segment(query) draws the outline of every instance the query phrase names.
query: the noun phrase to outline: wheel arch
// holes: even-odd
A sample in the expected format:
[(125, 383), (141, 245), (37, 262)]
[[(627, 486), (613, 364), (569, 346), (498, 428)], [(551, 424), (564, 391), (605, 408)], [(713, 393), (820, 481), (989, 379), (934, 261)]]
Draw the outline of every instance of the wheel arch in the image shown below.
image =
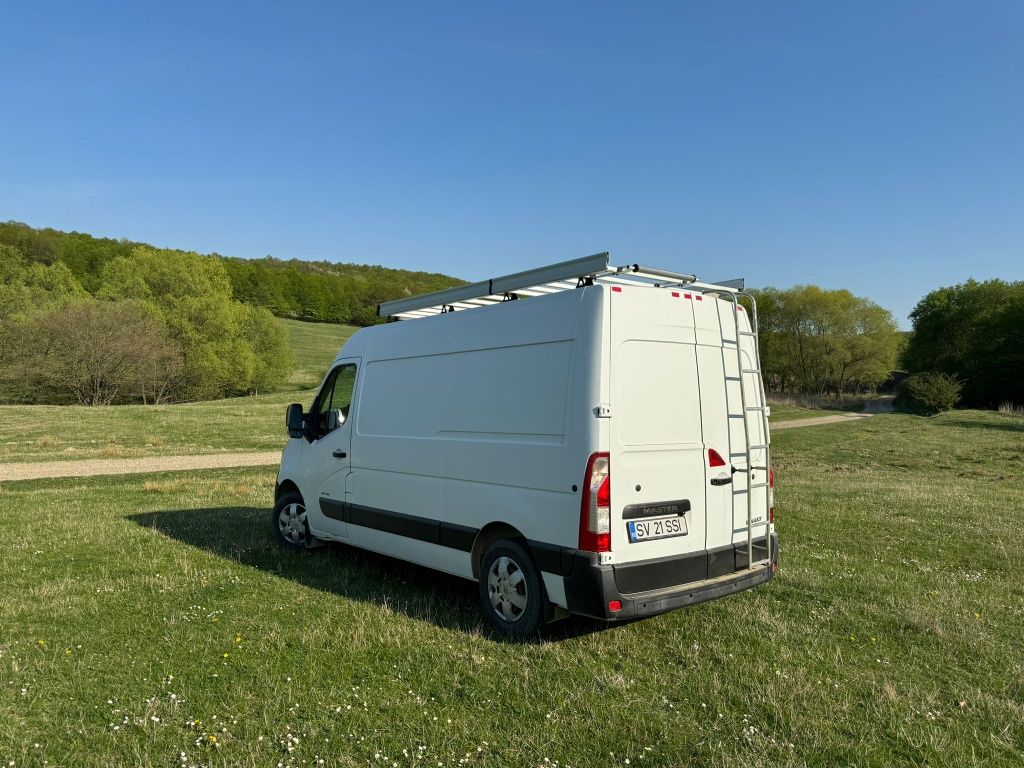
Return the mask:
[(530, 556), (536, 560), (526, 538), (518, 529), (506, 523), (497, 521), (486, 524), (476, 535), (471, 551), (472, 574), (475, 579), (480, 579), (480, 565), (485, 554), (492, 544), (498, 541), (506, 539), (514, 540), (520, 543)]
[(297, 485), (291, 479), (286, 479), (275, 485), (275, 503), (280, 497), (286, 493), (293, 492), (298, 493), (301, 499), (302, 495), (301, 492)]

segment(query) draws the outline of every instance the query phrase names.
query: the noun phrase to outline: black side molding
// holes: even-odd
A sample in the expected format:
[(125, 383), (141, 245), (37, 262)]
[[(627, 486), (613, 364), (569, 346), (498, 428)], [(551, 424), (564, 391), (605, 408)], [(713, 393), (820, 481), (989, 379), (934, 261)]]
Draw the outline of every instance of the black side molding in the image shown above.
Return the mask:
[[(463, 552), (470, 552), (480, 529), (448, 522), (321, 497), (319, 501), (321, 511), (327, 517), (350, 524), (435, 544)], [(548, 543), (530, 540), (528, 544), (541, 571), (565, 576), (571, 574), (576, 551)]]

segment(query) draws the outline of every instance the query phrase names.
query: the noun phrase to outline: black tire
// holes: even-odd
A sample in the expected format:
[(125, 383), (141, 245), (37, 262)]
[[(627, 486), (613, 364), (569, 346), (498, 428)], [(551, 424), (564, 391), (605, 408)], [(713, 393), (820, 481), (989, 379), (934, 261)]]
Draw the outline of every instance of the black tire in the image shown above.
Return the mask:
[(534, 637), (542, 627), (545, 605), (547, 600), (539, 570), (522, 544), (511, 540), (501, 540), (491, 545), (482, 558), (480, 567), (479, 592), (483, 610), (490, 624), (501, 633), (518, 638)]
[(298, 551), (307, 549), (311, 540), (311, 535), (306, 518), (305, 506), (302, 496), (296, 491), (288, 491), (279, 497), (273, 509), (271, 523), (275, 534), (280, 543), (287, 548)]

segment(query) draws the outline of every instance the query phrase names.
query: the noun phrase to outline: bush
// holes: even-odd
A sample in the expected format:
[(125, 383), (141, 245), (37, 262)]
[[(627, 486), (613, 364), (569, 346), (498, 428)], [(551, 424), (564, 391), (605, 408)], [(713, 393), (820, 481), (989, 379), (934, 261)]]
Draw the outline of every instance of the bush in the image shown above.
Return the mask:
[(895, 404), (902, 410), (925, 415), (931, 415), (953, 409), (959, 401), (962, 385), (955, 377), (943, 373), (926, 372), (912, 375), (903, 382)]

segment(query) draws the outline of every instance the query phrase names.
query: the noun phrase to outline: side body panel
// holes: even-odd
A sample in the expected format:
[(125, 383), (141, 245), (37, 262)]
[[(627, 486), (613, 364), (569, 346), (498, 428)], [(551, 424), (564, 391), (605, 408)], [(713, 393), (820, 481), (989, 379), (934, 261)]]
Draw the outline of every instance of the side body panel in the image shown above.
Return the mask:
[[(492, 523), (511, 525), (533, 544), (552, 601), (564, 605), (559, 549), (575, 549), (578, 533), (580, 487), (587, 456), (598, 447), (598, 421), (593, 411), (600, 398), (601, 328), (604, 301), (601, 290), (585, 288), (493, 307), (377, 327), (361, 332), (358, 346), (344, 348), (342, 355), (362, 357), (356, 396), (348, 423), (352, 426), (351, 466), (345, 487), (347, 538), (351, 543), (462, 576), (472, 577), (471, 549), (476, 534)], [(304, 454), (302, 463), (311, 468), (317, 462)], [(306, 445), (306, 455), (317, 446)]]

